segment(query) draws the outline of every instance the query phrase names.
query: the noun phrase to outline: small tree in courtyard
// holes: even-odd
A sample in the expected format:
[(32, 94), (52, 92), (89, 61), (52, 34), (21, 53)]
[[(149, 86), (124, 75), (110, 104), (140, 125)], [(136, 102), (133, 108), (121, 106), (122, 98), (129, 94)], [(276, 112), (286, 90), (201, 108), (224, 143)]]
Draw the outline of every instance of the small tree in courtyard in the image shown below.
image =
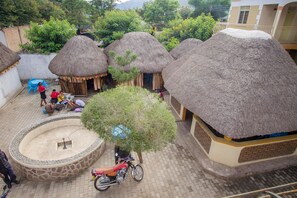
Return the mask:
[[(133, 62), (137, 57), (137, 55), (132, 52), (133, 51), (127, 50), (123, 56), (120, 55), (115, 53), (114, 51), (110, 51), (109, 54), (112, 58), (114, 58), (116, 63), (121, 67), (117, 68), (116, 68), (110, 65), (108, 68), (108, 72), (112, 75), (113, 80), (120, 84), (125, 83), (133, 82), (134, 79), (138, 76), (140, 72), (138, 68), (131, 66), (131, 68), (129, 71), (125, 70), (126, 65), (127, 66), (130, 66), (131, 62)], [(133, 84), (134, 83), (130, 84), (133, 85)]]
[[(148, 90), (138, 87), (130, 86), (120, 86), (118, 87), (98, 94), (92, 98), (86, 106), (82, 114), (81, 119), (85, 127), (98, 133), (101, 138), (111, 142), (116, 142), (121, 147), (127, 150), (132, 150), (138, 153), (141, 163), (142, 161), (141, 151), (157, 151), (162, 149), (170, 142), (174, 140), (176, 135), (176, 125), (174, 116), (170, 112), (166, 103), (160, 101), (159, 97), (155, 94), (150, 93)], [(119, 139), (115, 139), (112, 133), (113, 129), (120, 124), (130, 130), (128, 136), (125, 140)]]

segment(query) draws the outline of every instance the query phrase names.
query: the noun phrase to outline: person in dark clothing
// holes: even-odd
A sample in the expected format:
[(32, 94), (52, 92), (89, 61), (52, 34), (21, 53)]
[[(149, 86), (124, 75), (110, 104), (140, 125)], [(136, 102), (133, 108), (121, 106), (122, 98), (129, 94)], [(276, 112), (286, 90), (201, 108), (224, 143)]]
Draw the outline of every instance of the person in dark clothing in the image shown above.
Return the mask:
[(12, 186), (11, 182), (9, 177), (7, 168), (3, 165), (2, 161), (0, 159), (0, 175), (3, 180), (8, 187), (9, 188), (13, 187)]
[(118, 164), (119, 163), (118, 159), (119, 161), (119, 158), (125, 158), (129, 156), (130, 155), (130, 151), (127, 151), (122, 149), (117, 145), (115, 145), (115, 164)]
[(16, 180), (16, 176), (12, 168), (12, 167), (8, 161), (8, 159), (6, 155), (3, 151), (0, 150), (0, 164), (1, 174), (4, 175), (4, 179), (3, 177), (4, 182), (8, 185), (9, 188), (11, 188), (11, 183), (19, 184), (19, 182), (20, 181)]

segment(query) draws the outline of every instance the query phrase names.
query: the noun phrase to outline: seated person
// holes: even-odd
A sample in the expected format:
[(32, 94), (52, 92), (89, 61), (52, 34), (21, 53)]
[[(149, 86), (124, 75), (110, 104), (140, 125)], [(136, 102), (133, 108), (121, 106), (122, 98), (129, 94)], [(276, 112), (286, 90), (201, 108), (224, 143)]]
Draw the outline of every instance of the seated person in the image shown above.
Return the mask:
[(68, 103), (68, 107), (69, 107), (71, 111), (73, 111), (77, 108), (84, 108), (85, 104), (82, 100), (78, 99), (76, 99), (75, 102), (69, 101)]
[(57, 92), (54, 88), (53, 90), (50, 96), (51, 96), (51, 102), (52, 104), (56, 104), (58, 102), (58, 98), (59, 92)]
[(48, 114), (49, 115), (51, 116), (54, 112), (55, 108), (55, 104), (48, 104), (50, 103), (46, 104), (45, 109), (45, 110)]
[(62, 93), (62, 89), (59, 93), (58, 98), (58, 102), (61, 103), (64, 101), (65, 97), (63, 91)]

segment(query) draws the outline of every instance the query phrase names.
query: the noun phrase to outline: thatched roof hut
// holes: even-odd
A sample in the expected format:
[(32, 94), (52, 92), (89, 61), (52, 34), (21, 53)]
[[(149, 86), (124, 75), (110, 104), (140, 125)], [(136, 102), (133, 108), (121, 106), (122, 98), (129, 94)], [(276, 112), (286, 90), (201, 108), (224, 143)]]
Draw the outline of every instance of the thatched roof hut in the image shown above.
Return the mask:
[[(167, 65), (162, 71), (162, 77), (164, 81), (165, 82), (166, 82), (168, 78), (180, 68), (183, 63), (187, 61), (189, 57), (193, 54), (195, 54), (195, 49), (199, 48), (198, 47), (198, 45), (191, 50), (186, 52), (180, 57)], [(200, 46), (204, 44), (202, 43), (201, 43)]]
[(270, 35), (260, 31), (250, 31), (230, 29), (226, 29), (215, 35), (201, 45), (194, 52), (184, 63), (179, 63), (179, 69), (174, 72), (165, 82), (165, 86), (170, 93), (175, 98), (188, 109), (198, 116), (220, 133), (235, 139), (260, 135), (270, 134), (278, 132), (288, 132), (297, 130), (297, 124), (296, 120), (297, 114), (297, 67), (289, 55), (276, 40), (272, 39)]
[[(132, 66), (139, 68), (142, 73), (156, 73), (161, 72), (166, 65), (174, 60), (164, 47), (161, 44), (157, 39), (148, 33), (142, 32), (131, 32), (124, 35), (121, 39), (114, 42), (105, 48), (104, 52), (107, 56), (110, 50), (114, 51), (118, 54), (124, 54), (126, 50), (130, 50), (138, 56), (136, 60), (131, 63)], [(117, 67), (117, 65), (113, 58), (109, 57), (108, 61), (110, 65)], [(127, 67), (126, 69), (128, 70), (131, 68)]]
[[(51, 72), (59, 76), (63, 91), (70, 92), (76, 95), (86, 95), (86, 82), (84, 81), (94, 79), (94, 89), (96, 90), (101, 88), (100, 77), (107, 75), (107, 56), (96, 45), (90, 38), (83, 36), (75, 36), (71, 38), (49, 64), (49, 68)], [(81, 83), (85, 85), (81, 85), (81, 92), (75, 93), (77, 89), (73, 89), (69, 88), (74, 85), (72, 83)], [(67, 83), (71, 83), (71, 85), (67, 85)]]
[(0, 42), (0, 74), (1, 74), (7, 71), (16, 65), (20, 59), (20, 57), (19, 55), (8, 48), (6, 46)]
[[(130, 70), (132, 65), (133, 66), (139, 69), (141, 73), (133, 82), (134, 85), (144, 87), (155, 90), (156, 89), (160, 89), (163, 85), (163, 80), (161, 74), (162, 69), (168, 64), (174, 60), (172, 57), (156, 38), (148, 33), (142, 32), (131, 32), (124, 35), (121, 39), (114, 42), (107, 47), (104, 51), (107, 55), (110, 50), (114, 51), (118, 54), (123, 55), (128, 49), (137, 55), (137, 59), (132, 62), (129, 66), (125, 67), (125, 70)], [(115, 67), (119, 67), (113, 58), (109, 56), (108, 60), (109, 64)]]
[(202, 42), (201, 40), (193, 38), (188, 38), (180, 43), (180, 44), (170, 51), (171, 56), (175, 59), (179, 59), (182, 56), (188, 52), (192, 50), (201, 44)]

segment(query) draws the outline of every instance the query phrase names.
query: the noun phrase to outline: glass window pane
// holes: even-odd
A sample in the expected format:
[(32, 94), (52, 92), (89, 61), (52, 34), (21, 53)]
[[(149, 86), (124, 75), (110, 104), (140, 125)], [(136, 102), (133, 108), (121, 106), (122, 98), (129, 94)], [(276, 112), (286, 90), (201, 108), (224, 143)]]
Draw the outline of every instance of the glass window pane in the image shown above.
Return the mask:
[(246, 24), (247, 22), (248, 17), (249, 13), (249, 11), (245, 11), (245, 13), (243, 19), (243, 24)]
[(240, 11), (238, 23), (242, 23), (244, 14), (244, 11)]

